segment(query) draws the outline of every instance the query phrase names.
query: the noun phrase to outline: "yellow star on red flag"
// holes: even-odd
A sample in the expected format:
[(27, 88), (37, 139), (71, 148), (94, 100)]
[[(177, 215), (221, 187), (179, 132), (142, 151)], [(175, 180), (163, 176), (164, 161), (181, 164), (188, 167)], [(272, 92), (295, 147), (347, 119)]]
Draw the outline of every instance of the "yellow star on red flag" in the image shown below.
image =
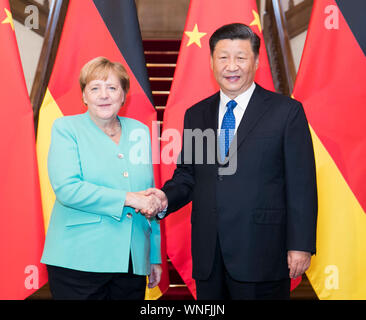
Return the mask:
[(258, 28), (260, 33), (261, 31), (262, 33), (262, 28), (261, 26), (259, 14), (254, 10), (252, 10), (253, 16), (254, 16), (254, 20), (250, 23), (250, 26), (255, 26), (255, 24)]
[(0, 23), (3, 24), (9, 23), (11, 26), (13, 31), (14, 29), (14, 25), (12, 16), (11, 12), (7, 9), (6, 8), (4, 9), (7, 17)]
[(189, 43), (188, 41), (187, 47), (188, 47), (194, 43), (199, 47), (201, 48), (201, 41), (200, 41), (202, 37), (206, 35), (208, 33), (199, 32), (197, 24), (195, 24), (193, 31), (185, 31), (185, 33), (189, 38)]

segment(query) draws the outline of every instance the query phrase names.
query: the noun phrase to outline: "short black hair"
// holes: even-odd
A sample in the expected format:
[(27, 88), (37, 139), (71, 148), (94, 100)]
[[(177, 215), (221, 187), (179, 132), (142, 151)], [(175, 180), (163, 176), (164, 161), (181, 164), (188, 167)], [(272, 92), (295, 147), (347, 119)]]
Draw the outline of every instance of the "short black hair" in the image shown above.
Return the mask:
[(210, 38), (209, 41), (211, 56), (212, 56), (218, 41), (228, 39), (233, 40), (237, 39), (246, 40), (250, 40), (251, 46), (256, 58), (259, 54), (260, 44), (260, 39), (256, 33), (254, 33), (250, 27), (244, 24), (240, 23), (231, 23), (233, 24), (228, 24), (221, 27), (214, 32)]

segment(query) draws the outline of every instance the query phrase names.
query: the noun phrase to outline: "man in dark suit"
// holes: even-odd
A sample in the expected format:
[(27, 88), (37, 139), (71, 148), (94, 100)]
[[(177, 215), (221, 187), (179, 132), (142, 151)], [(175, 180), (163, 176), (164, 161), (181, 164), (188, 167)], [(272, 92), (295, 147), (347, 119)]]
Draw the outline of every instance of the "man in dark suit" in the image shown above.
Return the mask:
[[(165, 216), (192, 201), (192, 243), (193, 277), (196, 281), (198, 299), (289, 299), (290, 289), (290, 278), (295, 278), (304, 273), (310, 264), (311, 255), (315, 253), (317, 205), (316, 177), (313, 147), (307, 121), (301, 103), (285, 96), (265, 90), (254, 82), (258, 61), (260, 39), (248, 26), (241, 24), (230, 24), (220, 28), (210, 37), (211, 61), (212, 69), (221, 91), (198, 103), (186, 111), (184, 122), (184, 137), (180, 160), (171, 180), (167, 181), (161, 190), (149, 189), (145, 194), (154, 194), (161, 199), (161, 208), (167, 206)], [(219, 142), (217, 146), (209, 139), (196, 139), (193, 133), (198, 131), (203, 132), (213, 131)], [(197, 161), (197, 150), (202, 150), (199, 161)], [(212, 162), (212, 154), (217, 156)]]

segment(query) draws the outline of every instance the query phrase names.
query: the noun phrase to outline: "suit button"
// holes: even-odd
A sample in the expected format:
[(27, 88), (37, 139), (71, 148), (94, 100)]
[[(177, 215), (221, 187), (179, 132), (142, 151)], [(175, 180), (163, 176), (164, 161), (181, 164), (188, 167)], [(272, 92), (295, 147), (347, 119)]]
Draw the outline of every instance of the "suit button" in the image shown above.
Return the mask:
[(132, 214), (131, 213), (127, 213), (127, 215), (125, 215), (129, 218), (132, 218)]
[(129, 175), (127, 171), (125, 171), (124, 173), (123, 171), (123, 175), (126, 179)]
[(119, 152), (118, 157), (119, 159), (123, 159), (124, 157), (124, 155), (120, 153)]
[(223, 181), (223, 176), (222, 175), (218, 175), (217, 178), (219, 181)]

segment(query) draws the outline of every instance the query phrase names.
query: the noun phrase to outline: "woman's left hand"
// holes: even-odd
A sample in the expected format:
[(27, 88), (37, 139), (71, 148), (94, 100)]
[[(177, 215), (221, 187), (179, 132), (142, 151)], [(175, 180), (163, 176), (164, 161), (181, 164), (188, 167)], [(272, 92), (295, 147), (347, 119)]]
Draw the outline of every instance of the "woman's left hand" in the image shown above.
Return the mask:
[(151, 272), (149, 276), (148, 275), (149, 281), (148, 286), (150, 289), (153, 288), (158, 285), (161, 279), (162, 269), (161, 265), (159, 264), (151, 264)]

